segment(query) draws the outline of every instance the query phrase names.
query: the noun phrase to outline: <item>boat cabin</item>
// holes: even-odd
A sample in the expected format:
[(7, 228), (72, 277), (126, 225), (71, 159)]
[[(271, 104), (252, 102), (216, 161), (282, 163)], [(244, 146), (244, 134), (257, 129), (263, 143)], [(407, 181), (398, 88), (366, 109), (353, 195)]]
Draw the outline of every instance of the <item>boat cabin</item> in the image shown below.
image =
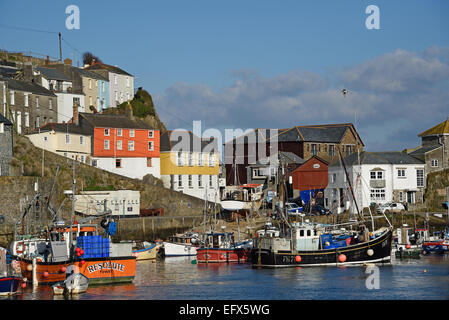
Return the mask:
[(292, 227), (294, 227), (294, 239), (296, 240), (293, 244), (297, 247), (293, 249), (295, 249), (298, 251), (305, 251), (318, 250), (320, 242), (320, 233), (316, 226), (311, 224), (296, 223), (292, 223)]
[(228, 248), (234, 245), (234, 236), (233, 232), (227, 232), (223, 233), (208, 233), (203, 236), (203, 242), (205, 247), (212, 248)]
[(169, 242), (179, 244), (196, 244), (198, 241), (198, 234), (194, 233), (189, 233), (191, 234), (179, 234), (172, 236), (169, 237)]

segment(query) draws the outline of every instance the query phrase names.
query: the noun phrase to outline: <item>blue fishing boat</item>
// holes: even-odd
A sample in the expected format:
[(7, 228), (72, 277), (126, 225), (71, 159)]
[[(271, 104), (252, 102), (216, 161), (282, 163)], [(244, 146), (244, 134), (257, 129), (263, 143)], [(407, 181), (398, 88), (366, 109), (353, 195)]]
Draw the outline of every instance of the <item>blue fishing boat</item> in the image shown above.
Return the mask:
[(17, 276), (16, 276), (14, 268), (12, 268), (11, 264), (12, 262), (11, 257), (8, 251), (4, 248), (0, 248), (0, 296), (13, 294), (17, 292), (22, 282), (22, 278)]

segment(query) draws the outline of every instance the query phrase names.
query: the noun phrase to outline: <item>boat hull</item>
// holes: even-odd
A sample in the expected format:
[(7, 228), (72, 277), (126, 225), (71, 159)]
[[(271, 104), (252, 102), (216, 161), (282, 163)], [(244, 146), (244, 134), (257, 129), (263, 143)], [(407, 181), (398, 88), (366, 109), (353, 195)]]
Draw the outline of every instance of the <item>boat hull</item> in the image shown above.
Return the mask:
[(247, 251), (243, 248), (232, 248), (228, 249), (220, 248), (197, 248), (197, 263), (232, 263), (236, 262), (239, 263), (243, 263), (247, 261)]
[(7, 276), (5, 277), (0, 277), (0, 296), (9, 295), (16, 293), (22, 281), (22, 279), (18, 277), (12, 276)]
[(422, 248), (425, 253), (448, 253), (449, 251), (449, 243), (446, 241), (443, 240), (439, 241), (435, 241), (425, 242), (422, 244)]
[[(100, 284), (123, 283), (132, 282), (135, 276), (136, 270), (136, 257), (130, 256), (128, 257), (89, 258), (81, 260), (57, 262), (36, 262), (36, 277), (38, 284), (51, 285), (66, 280), (65, 270), (68, 266), (73, 264), (78, 271), (90, 279), (90, 284)], [(18, 257), (14, 258), (19, 261), (22, 274), (27, 280), (27, 282), (32, 282), (32, 268), (27, 266), (32, 265), (32, 260)]]
[(197, 254), (197, 248), (194, 246), (190, 244), (180, 244), (168, 242), (164, 242), (163, 244), (164, 248), (164, 254), (166, 257), (183, 256), (196, 256)]
[(282, 251), (274, 252), (268, 249), (257, 249), (257, 237), (254, 241), (255, 245), (251, 252), (251, 259), (253, 267), (284, 267), (307, 266), (324, 266), (349, 265), (371, 263), (386, 263), (391, 261), (392, 232), (390, 230), (378, 238), (365, 242), (340, 248), (306, 251), (299, 251), (295, 252), (287, 251)]
[(154, 245), (140, 250), (134, 250), (132, 253), (133, 256), (135, 256), (137, 261), (148, 260), (153, 260), (157, 258), (158, 248), (159, 250), (158, 246)]

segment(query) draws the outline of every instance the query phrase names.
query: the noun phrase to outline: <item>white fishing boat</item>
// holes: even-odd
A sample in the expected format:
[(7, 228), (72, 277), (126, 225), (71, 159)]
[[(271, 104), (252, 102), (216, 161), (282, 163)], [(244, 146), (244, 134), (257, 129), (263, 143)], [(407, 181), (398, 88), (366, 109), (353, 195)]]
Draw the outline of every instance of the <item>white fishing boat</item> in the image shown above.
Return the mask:
[(196, 256), (196, 249), (199, 244), (198, 233), (190, 232), (186, 234), (179, 234), (169, 237), (169, 241), (163, 242), (163, 248), (165, 257), (182, 256)]

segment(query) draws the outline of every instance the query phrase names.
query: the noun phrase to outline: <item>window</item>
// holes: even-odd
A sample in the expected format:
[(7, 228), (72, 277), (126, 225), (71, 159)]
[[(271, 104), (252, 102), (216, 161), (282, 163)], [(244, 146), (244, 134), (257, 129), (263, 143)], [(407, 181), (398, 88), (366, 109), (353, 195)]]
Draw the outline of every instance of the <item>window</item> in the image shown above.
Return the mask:
[(109, 136), (110, 134), (110, 133), (109, 129), (104, 129), (104, 136)]
[(130, 151), (134, 151), (134, 141), (128, 141), (128, 150)]
[(36, 128), (40, 127), (40, 118), (41, 117), (37, 116), (35, 122), (35, 126)]
[(25, 117), (25, 126), (28, 127), (29, 127), (29, 112), (26, 112), (24, 113)]
[(154, 149), (153, 141), (149, 141), (148, 144), (148, 149), (149, 151), (153, 151)]
[(312, 156), (317, 155), (317, 145), (315, 144), (311, 144), (311, 152)]
[(104, 148), (105, 150), (109, 150), (110, 147), (109, 140), (104, 140)]
[(121, 160), (122, 159), (116, 159), (115, 162), (115, 167), (117, 168), (121, 168), (122, 163)]
[(135, 130), (134, 129), (130, 129), (129, 134), (130, 137), (134, 137), (135, 133)]
[(304, 231), (302, 228), (300, 231), (300, 237), (304, 237)]
[(329, 145), (329, 154), (330, 156), (334, 156), (335, 154), (335, 146), (333, 145)]
[(349, 155), (352, 153), (352, 146), (351, 145), (347, 145), (346, 148), (346, 154)]
[(439, 165), (439, 161), (435, 159), (432, 159), (431, 162), (431, 167), (438, 167)]
[(209, 187), (213, 188), (213, 177), (211, 174), (209, 177)]
[(311, 230), (309, 230), (311, 229), (307, 230), (307, 236), (310, 237), (311, 235)]
[(149, 130), (148, 133), (148, 138), (154, 138), (154, 130)]
[(377, 189), (371, 189), (371, 200), (374, 201), (385, 200), (385, 189), (375, 188)]
[(336, 173), (333, 173), (331, 177), (332, 177), (331, 182), (334, 183), (336, 182)]
[(97, 166), (97, 160), (95, 159), (93, 160), (92, 161), (92, 166), (95, 167)]
[(178, 175), (178, 187), (181, 188), (182, 186), (182, 175)]
[(382, 180), (383, 178), (383, 171), (371, 171), (370, 174), (370, 178), (373, 180)]
[(66, 134), (65, 136), (65, 140), (66, 144), (70, 144), (70, 134)]
[(398, 168), (397, 173), (398, 178), (404, 178), (405, 176), (405, 169), (399, 169)]
[(129, 77), (126, 77), (126, 86), (129, 87), (130, 87), (130, 84)]
[(401, 190), (399, 193), (399, 202), (403, 202), (404, 201), (403, 198), (403, 193)]
[(417, 176), (417, 187), (424, 187), (424, 170), (422, 169), (418, 169), (416, 170)]
[(198, 187), (202, 188), (202, 175), (198, 175)]
[(49, 102), (49, 110), (52, 110), (52, 100), (50, 97)]
[(83, 145), (84, 143), (84, 137), (82, 136), (78, 137), (80, 138), (80, 145)]
[(215, 156), (213, 152), (212, 151), (209, 155), (209, 166), (211, 167), (215, 166)]
[(114, 84), (117, 84), (117, 75), (114, 75)]
[(117, 143), (117, 150), (122, 150), (122, 140), (118, 140)]
[(183, 166), (183, 156), (182, 152), (178, 152), (177, 155), (177, 165), (179, 166)]
[(190, 166), (194, 166), (194, 153), (190, 152), (189, 151), (188, 158), (188, 165)]
[(92, 96), (89, 96), (89, 104), (90, 106), (93, 105), (93, 101)]
[(44, 142), (47, 142), (48, 141), (48, 137), (46, 135), (44, 138)]
[(117, 136), (122, 136), (122, 129), (117, 129)]
[(29, 106), (29, 94), (25, 93), (24, 94), (24, 106), (27, 107)]
[(80, 157), (81, 162), (84, 163), (84, 157), (82, 154)]
[(92, 81), (93, 80), (89, 79), (88, 84), (89, 89), (92, 89)]
[(149, 157), (147, 159), (147, 167), (152, 167), (152, 159), (153, 158)]
[(39, 97), (36, 97), (36, 109), (40, 108), (39, 107)]
[(119, 92), (115, 91), (115, 100), (118, 101), (118, 93)]
[(10, 91), (10, 105), (14, 105), (15, 104), (15, 100), (14, 91)]
[(198, 153), (198, 166), (203, 166), (203, 153)]
[(193, 188), (192, 175), (188, 175), (188, 184), (189, 188)]

